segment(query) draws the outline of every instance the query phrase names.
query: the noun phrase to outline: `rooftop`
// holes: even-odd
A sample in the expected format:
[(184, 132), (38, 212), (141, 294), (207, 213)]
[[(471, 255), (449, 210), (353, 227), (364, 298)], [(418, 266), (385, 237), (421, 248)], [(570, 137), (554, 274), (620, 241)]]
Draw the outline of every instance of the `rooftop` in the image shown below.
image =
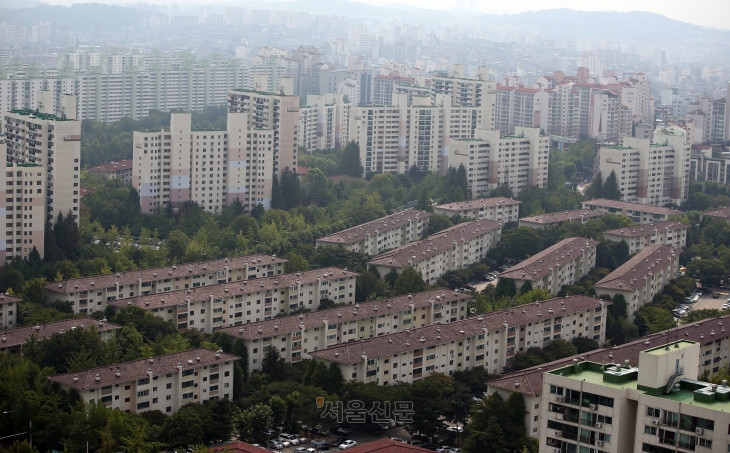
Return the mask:
[(592, 199), (594, 200), (583, 201), (583, 206), (595, 206), (609, 208), (624, 209), (637, 212), (645, 212), (668, 215), (675, 215), (679, 213), (674, 209), (658, 206), (648, 205), (637, 203), (603, 199)]
[(49, 376), (48, 379), (78, 390), (88, 390), (110, 385), (116, 383), (123, 383), (155, 376), (168, 374), (229, 361), (237, 360), (241, 357), (230, 354), (200, 348), (191, 350), (127, 362), (94, 368), (81, 371)]
[(525, 217), (520, 219), (520, 222), (527, 222), (542, 225), (548, 225), (576, 220), (587, 220), (602, 217), (606, 213), (585, 209), (578, 209), (567, 211), (557, 212), (542, 214), (532, 217)]
[(187, 277), (193, 275), (223, 271), (227, 269), (235, 269), (246, 268), (250, 266), (274, 265), (286, 262), (287, 260), (273, 256), (256, 254), (206, 261), (195, 262), (169, 266), (108, 274), (67, 280), (60, 282), (48, 283), (47, 288), (49, 292), (66, 294), (108, 287), (112, 287), (116, 285), (135, 284), (141, 281), (154, 281), (171, 278)]
[(702, 215), (705, 216), (716, 217), (724, 219), (730, 219), (730, 207), (724, 207), (726, 208), (722, 208), (710, 210), (702, 212)]
[(19, 327), (3, 331), (0, 343), (0, 348), (10, 348), (18, 346), (22, 346), (26, 344), (31, 335), (35, 335), (38, 341), (49, 339), (55, 334), (61, 334), (65, 332), (79, 328), (89, 328), (93, 326), (100, 332), (121, 329), (122, 326), (101, 320), (97, 320), (90, 318), (76, 318), (66, 320), (32, 326)]
[(236, 281), (147, 295), (143, 295), (109, 302), (106, 304), (121, 308), (133, 305), (145, 309), (150, 309), (168, 306), (173, 306), (217, 298), (229, 297), (277, 289), (284, 289), (301, 285), (313, 283), (320, 280), (334, 280), (345, 277), (355, 277), (360, 274), (336, 268), (322, 268), (313, 270), (263, 277), (250, 280)]
[(608, 234), (625, 237), (633, 237), (642, 236), (650, 233), (654, 231), (665, 230), (665, 229), (673, 231), (675, 230), (688, 229), (690, 226), (674, 221), (661, 221), (655, 223), (638, 225), (605, 231), (604, 235)]
[(394, 313), (401, 313), (405, 310), (410, 308), (414, 310), (436, 303), (448, 304), (452, 302), (471, 299), (472, 295), (441, 289), (394, 297), (377, 301), (365, 302), (346, 307), (340, 307), (278, 318), (239, 326), (228, 327), (220, 330), (234, 336), (246, 340), (281, 335), (301, 330), (321, 327), (324, 323), (332, 324), (362, 319)]
[(639, 288), (644, 284), (643, 279), (660, 270), (664, 267), (673, 256), (678, 256), (682, 249), (676, 249), (668, 245), (658, 245), (656, 246), (650, 246), (642, 250), (622, 265), (594, 285), (595, 288), (616, 289), (633, 290)]
[(452, 247), (460, 241), (472, 240), (495, 230), (501, 229), (501, 224), (490, 220), (480, 220), (469, 222), (461, 223), (429, 236), (422, 240), (405, 245), (379, 255), (369, 262), (370, 265), (380, 265), (396, 267), (407, 267), (437, 255)]
[(553, 259), (555, 266), (559, 268), (569, 262), (574, 260), (578, 253), (582, 253), (586, 249), (597, 247), (600, 242), (595, 240), (581, 237), (567, 238), (544, 250), (528, 258), (505, 271), (499, 274), (500, 278), (531, 280), (535, 281), (541, 279), (553, 271)]
[(484, 198), (459, 202), (455, 202), (438, 205), (434, 208), (438, 209), (458, 211), (489, 207), (493, 207), (499, 205), (518, 205), (522, 203), (521, 201), (503, 197), (495, 197), (493, 198)]
[(393, 214), (347, 229), (332, 234), (316, 240), (319, 242), (324, 242), (350, 244), (356, 243), (371, 236), (387, 231), (400, 228), (413, 222), (430, 217), (432, 214), (424, 211), (411, 209)]
[(26, 109), (14, 109), (16, 110), (11, 110), (7, 113), (15, 114), (23, 116), (30, 116), (37, 119), (55, 121), (77, 121), (73, 119), (69, 119), (46, 113), (43, 113), (38, 110)]
[(344, 343), (322, 350), (309, 352), (313, 357), (346, 364), (355, 364), (370, 358), (389, 356), (393, 354), (415, 350), (459, 340), (488, 332), (497, 332), (509, 326), (519, 326), (534, 322), (542, 322), (556, 316), (562, 316), (595, 308), (610, 303), (599, 299), (582, 296), (573, 296), (564, 298), (557, 298), (479, 315), (460, 321), (444, 324), (437, 324), (357, 341)]
[(129, 159), (116, 162), (116, 161), (107, 162), (97, 166), (89, 168), (88, 170), (94, 172), (107, 172), (126, 169), (131, 171), (133, 168), (133, 160)]

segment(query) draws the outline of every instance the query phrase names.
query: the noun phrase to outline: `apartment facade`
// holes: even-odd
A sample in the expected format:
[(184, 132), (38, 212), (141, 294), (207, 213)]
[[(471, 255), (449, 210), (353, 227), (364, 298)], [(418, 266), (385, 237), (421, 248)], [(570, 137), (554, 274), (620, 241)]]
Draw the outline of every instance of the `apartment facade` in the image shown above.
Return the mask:
[(50, 303), (58, 300), (70, 302), (75, 312), (85, 314), (104, 310), (109, 301), (125, 299), (205, 286), (249, 280), (282, 274), (286, 260), (274, 256), (258, 255), (247, 255), (237, 257), (198, 262), (110, 274), (65, 280), (48, 284), (46, 301)]
[[(46, 198), (47, 178), (46, 167), (36, 164), (20, 164), (7, 162), (5, 169), (0, 175), (0, 186), (6, 187), (6, 194), (4, 199), (0, 200), (0, 217), (5, 218), (4, 238), (0, 243), (0, 267), (4, 267), (7, 261), (11, 260), (16, 256), (26, 259), (35, 247), (41, 257), (44, 257), (44, 241), (46, 214)], [(4, 154), (4, 143), (0, 137), (0, 155)]]
[(17, 326), (18, 303), (21, 299), (11, 296), (3, 294), (0, 294), (0, 327), (7, 329), (11, 329)]
[(341, 247), (351, 252), (356, 252), (374, 256), (386, 250), (402, 246), (420, 239), (428, 233), (429, 219), (432, 214), (424, 211), (411, 209), (393, 214), (317, 239), (315, 243), (316, 248), (327, 246)]
[(344, 343), (310, 353), (315, 359), (338, 364), (345, 379), (381, 385), (390, 385), (400, 382), (410, 383), (426, 377), (432, 373), (451, 374), (481, 366), (491, 373), (499, 373), (506, 366), (511, 366), (515, 354), (530, 347), (540, 347), (552, 340), (560, 338), (568, 340), (581, 336), (595, 338), (600, 342), (605, 336), (605, 304), (598, 299), (581, 296), (573, 296), (562, 299), (552, 299), (511, 309), (490, 312), (447, 324), (437, 324), (376, 337), (357, 342)]
[(619, 294), (623, 296), (627, 305), (627, 313), (630, 320), (636, 310), (652, 301), (654, 295), (660, 293), (669, 282), (676, 277), (679, 271), (679, 255), (682, 250), (668, 245), (657, 245), (644, 248), (625, 263), (594, 285), (596, 294), (614, 296)]
[(162, 206), (180, 207), (187, 201), (193, 201), (209, 212), (221, 212), (223, 207), (238, 199), (248, 211), (260, 203), (266, 208), (270, 206), (274, 159), (272, 148), (274, 133), (269, 130), (252, 130), (247, 120), (247, 114), (229, 112), (225, 131), (193, 131), (191, 125), (191, 115), (184, 113), (172, 113), (169, 130), (149, 132), (135, 131), (133, 135), (133, 152), (134, 168), (132, 183), (139, 193), (142, 212), (149, 213)]
[[(3, 331), (2, 338), (0, 342), (0, 352), (21, 353), (27, 342), (33, 335), (37, 341), (44, 341), (50, 339), (56, 334), (62, 334), (71, 330), (88, 328), (94, 330), (102, 340), (107, 341), (113, 337), (122, 326), (108, 322), (105, 319), (101, 320), (97, 320), (90, 318), (76, 318), (66, 320), (30, 326), (11, 328), (15, 325), (10, 325), (9, 328)], [(4, 304), (9, 303), (0, 298), (0, 300)]]
[[(45, 219), (38, 219), (39, 222), (49, 221), (55, 223), (59, 214), (70, 215), (78, 222), (80, 201), (79, 191), (80, 177), (80, 150), (81, 122), (41, 111), (23, 110), (13, 110), (4, 113), (4, 124), (6, 155), (8, 162), (21, 165), (28, 164), (44, 166), (45, 186), (43, 192), (45, 208)], [(34, 195), (39, 198), (36, 187)]]
[(601, 199), (595, 199), (582, 202), (582, 208), (608, 213), (626, 216), (632, 219), (635, 223), (642, 224), (646, 224), (669, 220), (670, 216), (677, 215), (678, 211), (669, 208), (642, 204), (638, 203)]
[(542, 230), (554, 226), (558, 226), (567, 223), (577, 222), (584, 223), (602, 217), (606, 213), (587, 209), (578, 209), (566, 211), (541, 214), (534, 216), (521, 218), (519, 221), (519, 227), (526, 227), (538, 230)]
[(431, 284), (448, 271), (460, 269), (477, 262), (486, 257), (488, 251), (495, 247), (501, 238), (501, 224), (488, 220), (481, 220), (459, 224), (429, 236), (422, 240), (388, 251), (377, 256), (367, 263), (376, 268), (382, 277), (394, 270), (400, 274), (407, 267), (413, 267), (420, 272), (425, 282)]
[(534, 288), (544, 289), (553, 294), (557, 294), (563, 286), (573, 284), (595, 267), (596, 259), (596, 248), (600, 242), (595, 240), (579, 237), (572, 237), (563, 240), (515, 265), (509, 269), (499, 274), (500, 279), (509, 279), (513, 280), (518, 291), (524, 284), (528, 283)]
[(307, 105), (300, 107), (299, 116), (298, 145), (309, 151), (340, 148), (344, 147), (349, 140), (349, 122), (353, 104), (344, 102), (344, 94), (329, 93), (322, 95), (307, 95)]
[(660, 245), (668, 245), (674, 248), (679, 249), (686, 247), (688, 225), (673, 221), (664, 221), (652, 224), (640, 225), (605, 231), (603, 234), (604, 238), (616, 242), (625, 242), (629, 248), (629, 254), (633, 254), (638, 252), (649, 246)]
[(223, 398), (232, 399), (233, 370), (235, 361), (240, 357), (231, 354), (200, 348), (183, 352), (164, 355), (75, 372), (49, 376), (48, 379), (59, 384), (62, 389), (67, 391), (75, 390), (86, 403), (102, 402), (106, 407), (126, 412), (137, 413), (154, 410), (169, 414), (174, 413), (187, 403), (201, 403), (206, 400)]
[(481, 198), (458, 202), (453, 202), (435, 206), (434, 213), (452, 217), (456, 215), (475, 220), (489, 220), (504, 224), (508, 222), (517, 221), (519, 217), (519, 205), (523, 202), (511, 198), (501, 197), (495, 197), (491, 198)]
[(336, 268), (323, 268), (313, 270), (218, 284), (202, 288), (196, 287), (168, 292), (161, 295), (143, 295), (123, 300), (110, 301), (106, 304), (119, 309), (134, 306), (150, 311), (154, 315), (172, 323), (181, 331), (194, 327), (202, 332), (210, 332), (219, 328), (268, 320), (280, 315), (303, 309), (315, 310), (325, 299), (338, 303), (352, 304), (355, 300), (355, 280), (359, 274)]
[(549, 137), (543, 135), (539, 128), (513, 127), (514, 135), (502, 135), (499, 130), (476, 129), (472, 137), (452, 140), (449, 152), (449, 165), (458, 169), (462, 164), (467, 172), (467, 184), (473, 196), (483, 196), (499, 186), (507, 184), (517, 195), (522, 188), (535, 186), (543, 188), (547, 187), (549, 151)]
[(221, 330), (236, 338), (240, 338), (248, 349), (249, 370), (256, 370), (260, 368), (267, 349), (271, 347), (277, 348), (287, 362), (295, 363), (303, 359), (312, 358), (311, 353), (341, 344), (385, 335), (434, 324), (455, 322), (467, 318), (469, 302), (473, 299), (471, 295), (440, 289), (356, 304), (352, 307), (341, 307), (266, 320), (237, 327), (228, 327)]
[(105, 179), (119, 179), (125, 184), (132, 184), (133, 168), (134, 159), (128, 159), (126, 160), (108, 162), (88, 169), (89, 172)]

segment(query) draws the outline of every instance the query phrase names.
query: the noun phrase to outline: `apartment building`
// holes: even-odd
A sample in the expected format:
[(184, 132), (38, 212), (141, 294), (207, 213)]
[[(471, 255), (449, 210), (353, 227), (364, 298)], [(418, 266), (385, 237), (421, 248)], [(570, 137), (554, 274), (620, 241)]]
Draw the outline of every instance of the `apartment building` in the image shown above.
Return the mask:
[(270, 205), (274, 160), (271, 142), (275, 140), (273, 130), (253, 130), (244, 113), (229, 113), (225, 131), (194, 131), (191, 126), (191, 115), (187, 113), (172, 113), (168, 130), (144, 132), (135, 131), (133, 135), (133, 149), (134, 171), (131, 184), (139, 191), (141, 211), (147, 214), (162, 206), (180, 207), (187, 201), (193, 201), (209, 212), (221, 212), (223, 207), (238, 199), (248, 212), (259, 203), (266, 207)]
[[(725, 332), (720, 320), (714, 318), (703, 320), (666, 331), (650, 334), (625, 344), (603, 349), (596, 350), (533, 367), (510, 374), (488, 383), (488, 393), (498, 393), (505, 399), (513, 392), (520, 392), (525, 400), (526, 413), (525, 420), (529, 436), (540, 438), (543, 430), (542, 402), (543, 390), (546, 395), (550, 389), (549, 385), (543, 388), (544, 379), (548, 372), (574, 364), (574, 360), (602, 363), (624, 364), (627, 360), (631, 364), (638, 364), (640, 352), (653, 347), (665, 347), (668, 341), (683, 339), (700, 343), (698, 370), (694, 371), (696, 377), (711, 373), (717, 373), (721, 367), (725, 368), (729, 364), (726, 348), (730, 347), (730, 331)], [(556, 414), (549, 414), (556, 418)], [(602, 423), (607, 424), (605, 419)]]
[[(712, 147), (709, 145), (692, 145), (690, 159), (690, 177), (696, 181), (713, 181), (719, 184), (726, 184), (730, 183), (730, 163), (729, 156), (725, 154), (721, 157), (716, 158), (712, 157)], [(688, 137), (690, 134), (690, 128), (688, 128)]]
[[(46, 214), (46, 192), (47, 184), (46, 167), (36, 164), (20, 164), (7, 162), (5, 172), (0, 172), (0, 186), (6, 187), (6, 197), (0, 200), (0, 217), (4, 218), (6, 222), (0, 247), (0, 267), (4, 267), (7, 261), (11, 260), (16, 256), (26, 259), (35, 248), (42, 258), (44, 254), (44, 241)], [(0, 136), (0, 155), (4, 155), (5, 146)]]
[(113, 161), (89, 168), (88, 171), (93, 174), (106, 179), (119, 179), (125, 184), (131, 184), (133, 175), (133, 159), (126, 159), (128, 160)]
[(622, 265), (594, 285), (596, 294), (613, 296), (621, 294), (627, 303), (627, 314), (631, 320), (635, 311), (652, 301), (654, 295), (660, 293), (669, 282), (676, 277), (679, 271), (679, 256), (681, 249), (666, 245), (653, 245), (643, 249)]
[(59, 384), (64, 391), (75, 390), (86, 404), (101, 401), (106, 407), (126, 412), (137, 413), (153, 410), (158, 410), (167, 414), (174, 413), (187, 403), (202, 403), (207, 400), (223, 398), (232, 400), (232, 391), (234, 362), (241, 357), (221, 352), (200, 348), (182, 352), (163, 355), (70, 373), (51, 375), (48, 379)]
[(379, 75), (372, 78), (372, 102), (369, 103), (374, 106), (388, 106), (393, 105), (393, 94), (398, 86), (413, 86), (416, 78), (383, 75)]
[(662, 206), (669, 203), (680, 205), (687, 200), (689, 188), (689, 170), (690, 144), (686, 143), (685, 131), (679, 128), (664, 128), (655, 131), (653, 141), (645, 138), (624, 137), (622, 145), (601, 147), (598, 154), (599, 168), (604, 180), (613, 172), (618, 180), (622, 201), (651, 205)]
[[(0, 344), (0, 352), (21, 353), (30, 338), (34, 336), (36, 341), (44, 341), (52, 338), (53, 335), (60, 334), (73, 330), (86, 328), (93, 329), (99, 335), (102, 340), (107, 341), (113, 337), (122, 326), (108, 322), (105, 319), (101, 320), (97, 320), (90, 318), (75, 318), (66, 320), (30, 326), (10, 328), (4, 330)], [(0, 298), (0, 303), (7, 304), (2, 300)]]
[(638, 203), (601, 199), (594, 199), (582, 202), (582, 208), (587, 209), (630, 217), (635, 223), (642, 224), (646, 224), (669, 220), (670, 216), (677, 215), (678, 211), (669, 208), (642, 204)]
[(356, 252), (373, 256), (387, 250), (402, 246), (420, 239), (428, 233), (429, 219), (432, 214), (421, 210), (409, 209), (369, 222), (331, 234), (316, 240), (315, 245), (317, 249), (323, 246), (332, 246), (341, 247), (351, 252)]
[(475, 220), (489, 220), (504, 224), (508, 222), (517, 221), (519, 216), (519, 205), (523, 202), (511, 198), (501, 197), (494, 197), (492, 198), (481, 198), (458, 202), (447, 203), (440, 205), (434, 206), (434, 213), (452, 217), (456, 215)]
[(604, 238), (616, 242), (625, 242), (629, 248), (629, 254), (637, 253), (647, 247), (657, 245), (667, 245), (677, 249), (684, 248), (686, 245), (688, 225), (673, 221), (664, 221), (651, 224), (639, 225), (605, 231), (603, 234)]
[[(436, 96), (440, 94), (449, 96), (452, 105), (465, 106), (481, 106), (488, 107), (488, 111), (492, 110), (494, 106), (497, 83), (489, 80), (490, 76), (488, 67), (484, 66), (477, 67), (477, 73), (475, 78), (471, 78), (465, 77), (464, 69), (463, 65), (453, 65), (453, 75), (450, 77), (442, 75), (435, 75), (431, 78), (432, 100), (436, 102)], [(493, 125), (486, 122), (484, 129), (491, 129)]]
[(515, 127), (535, 128), (548, 132), (550, 128), (552, 110), (549, 108), (553, 90), (544, 90), (519, 86), (495, 85), (494, 129), (505, 135), (516, 135)]
[(325, 349), (344, 343), (376, 337), (434, 324), (455, 322), (467, 318), (469, 303), (472, 299), (471, 295), (440, 289), (355, 304), (353, 309), (341, 307), (266, 320), (241, 326), (220, 329), (235, 338), (240, 338), (248, 350), (249, 370), (258, 370), (268, 347), (276, 347), (287, 362), (295, 363), (303, 359), (309, 359), (311, 352)]
[(354, 342), (348, 342), (309, 353), (314, 358), (338, 365), (345, 379), (381, 385), (389, 385), (401, 382), (411, 383), (434, 373), (442, 373), (447, 375), (481, 366), (491, 373), (500, 373), (503, 368), (512, 364), (516, 353), (532, 347), (541, 347), (554, 339), (562, 338), (569, 341), (580, 336), (587, 336), (601, 342), (605, 335), (604, 302), (598, 299), (581, 296), (574, 296), (562, 299), (554, 299), (484, 314), (448, 324), (436, 324)]
[(80, 151), (81, 121), (37, 110), (12, 110), (4, 114), (5, 145), (7, 161), (17, 164), (30, 164), (42, 166), (46, 171), (41, 172), (46, 179), (40, 195), (35, 189), (34, 195), (39, 198), (45, 197), (45, 219), (39, 218), (38, 222), (50, 221), (55, 223), (59, 214), (70, 215), (78, 222), (79, 217)]
[(460, 269), (477, 262), (486, 257), (489, 250), (496, 246), (501, 238), (501, 224), (490, 220), (478, 220), (459, 224), (429, 236), (422, 240), (405, 245), (378, 255), (367, 264), (376, 268), (382, 277), (394, 270), (400, 274), (407, 267), (413, 267), (420, 272), (425, 282), (431, 284), (448, 271)]
[(349, 122), (353, 103), (344, 102), (344, 94), (328, 93), (324, 95), (307, 95), (307, 106), (300, 106), (299, 117), (298, 145), (309, 151), (340, 148), (344, 147), (349, 140)]
[(730, 421), (727, 411), (730, 389), (726, 384), (718, 385), (698, 380), (697, 367), (700, 343), (677, 338), (665, 345), (649, 348), (639, 353), (638, 363), (612, 363), (580, 361), (568, 366), (548, 372), (544, 377), (542, 407), (543, 419), (540, 451), (571, 451), (572, 447), (591, 449), (595, 446), (606, 452), (640, 451), (664, 453), (672, 451), (726, 451), (730, 439), (724, 428)]
[(549, 137), (543, 135), (538, 128), (518, 127), (513, 128), (514, 135), (502, 135), (499, 130), (476, 129), (472, 137), (451, 140), (449, 152), (449, 165), (458, 169), (462, 164), (467, 172), (467, 185), (473, 196), (484, 196), (500, 185), (507, 184), (517, 195), (522, 188), (535, 186), (543, 188), (547, 187), (549, 148)]
[(528, 283), (534, 288), (544, 289), (553, 294), (557, 294), (563, 286), (573, 284), (595, 267), (596, 257), (596, 248), (600, 242), (595, 240), (579, 237), (572, 237), (563, 240), (515, 265), (509, 269), (499, 274), (499, 279), (512, 279), (518, 291), (524, 284)]
[(144, 294), (131, 298), (107, 302), (107, 304), (118, 309), (134, 306), (151, 311), (153, 315), (175, 324), (180, 331), (195, 328), (202, 332), (211, 332), (218, 328), (267, 320), (280, 315), (303, 309), (315, 310), (325, 300), (341, 303), (352, 304), (355, 300), (355, 280), (359, 274), (336, 268), (323, 268), (313, 270), (258, 278), (254, 280), (245, 279), (240, 281), (171, 291), (161, 295)]
[(8, 295), (0, 293), (0, 327), (7, 329), (11, 329), (17, 326), (18, 303), (21, 299)]
[(587, 209), (579, 209), (573, 210), (540, 214), (534, 216), (519, 218), (519, 227), (526, 227), (538, 230), (542, 230), (554, 226), (558, 226), (567, 223), (577, 222), (584, 223), (602, 217), (606, 213)]
[(236, 257), (174, 265), (167, 267), (151, 268), (140, 270), (65, 280), (48, 284), (46, 300), (50, 303), (58, 300), (71, 302), (75, 313), (91, 313), (95, 311), (103, 311), (106, 307), (107, 302), (180, 290), (260, 278), (282, 274), (286, 260), (274, 256), (258, 255), (246, 255)]
[(722, 219), (726, 221), (730, 222), (730, 208), (726, 207), (721, 209), (714, 209), (702, 212), (701, 214), (701, 218), (710, 217)]
[(259, 142), (257, 151), (261, 151), (264, 147), (267, 155), (273, 156), (273, 171), (280, 175), (284, 168), (295, 169), (297, 165), (297, 154), (299, 142), (298, 133), (299, 125), (299, 97), (292, 95), (288, 88), (281, 87), (280, 94), (266, 92), (237, 89), (229, 90), (228, 111), (232, 113), (243, 113), (246, 123), (251, 130), (259, 134), (264, 133), (266, 142)]

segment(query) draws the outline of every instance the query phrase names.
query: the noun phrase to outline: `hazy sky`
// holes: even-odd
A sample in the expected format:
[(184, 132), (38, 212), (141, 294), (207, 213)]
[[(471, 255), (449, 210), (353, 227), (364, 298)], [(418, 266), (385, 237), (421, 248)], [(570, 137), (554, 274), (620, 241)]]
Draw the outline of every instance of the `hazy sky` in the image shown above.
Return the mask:
[[(658, 13), (674, 19), (695, 24), (719, 28), (730, 29), (730, 0), (614, 0), (607, 2), (588, 2), (584, 0), (512, 0), (499, 2), (486, 0), (355, 0), (377, 5), (384, 5), (396, 3), (404, 3), (412, 6), (434, 9), (450, 9), (458, 6), (485, 13), (501, 14), (548, 9), (563, 8), (591, 11), (604, 11), (608, 10), (625, 12), (639, 10)], [(142, 2), (157, 4), (170, 4), (177, 3), (183, 6), (191, 4), (199, 5), (209, 3), (218, 5), (240, 3), (235, 0), (146, 0)], [(89, 1), (91, 0), (42, 0), (48, 3), (57, 4), (66, 4)], [(96, 0), (105, 3), (136, 3), (141, 0)], [(269, 0), (272, 4), (286, 0)], [(671, 29), (666, 31), (671, 35)], [(339, 0), (329, 0), (335, 2)]]

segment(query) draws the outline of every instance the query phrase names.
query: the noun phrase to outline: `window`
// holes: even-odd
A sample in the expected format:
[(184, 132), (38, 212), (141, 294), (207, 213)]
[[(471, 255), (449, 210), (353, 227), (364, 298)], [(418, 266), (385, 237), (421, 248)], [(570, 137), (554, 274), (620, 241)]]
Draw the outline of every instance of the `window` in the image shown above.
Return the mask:
[(183, 377), (193, 375), (194, 373), (194, 369), (190, 369), (182, 371), (182, 375)]
[(187, 380), (189, 381), (184, 381), (182, 384), (182, 388), (184, 388), (193, 387), (194, 383), (194, 381), (192, 380)]

